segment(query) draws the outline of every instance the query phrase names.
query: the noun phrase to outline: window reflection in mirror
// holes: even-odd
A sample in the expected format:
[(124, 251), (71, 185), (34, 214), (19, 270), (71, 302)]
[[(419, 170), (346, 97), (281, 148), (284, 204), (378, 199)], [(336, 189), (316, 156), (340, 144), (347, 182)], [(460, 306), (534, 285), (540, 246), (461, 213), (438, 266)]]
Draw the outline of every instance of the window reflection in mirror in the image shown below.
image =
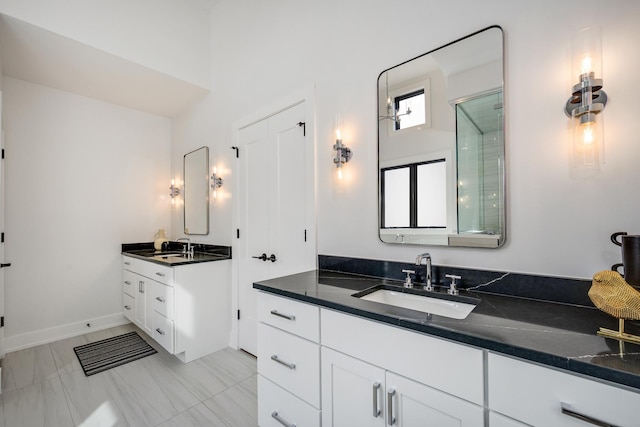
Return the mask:
[(499, 247), (505, 239), (504, 146), (502, 95), (503, 91), (503, 37), (501, 28), (494, 26), (465, 37), (380, 73), (378, 84), (379, 237), (383, 242), (482, 247)]

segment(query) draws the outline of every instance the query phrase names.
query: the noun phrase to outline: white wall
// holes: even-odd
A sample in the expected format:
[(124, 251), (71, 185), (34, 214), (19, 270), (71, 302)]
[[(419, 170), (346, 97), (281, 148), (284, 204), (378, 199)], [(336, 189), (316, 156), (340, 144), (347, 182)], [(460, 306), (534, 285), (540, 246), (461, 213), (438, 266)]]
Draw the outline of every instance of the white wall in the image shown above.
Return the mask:
[(211, 79), (210, 54), (210, 8), (204, 0), (72, 0), (57, 1), (41, 0), (0, 0), (0, 12), (106, 52), (205, 88), (209, 88)]
[(3, 84), (4, 124), (6, 135), (6, 260), (13, 264), (6, 272), (5, 342), (7, 351), (87, 331), (85, 323), (90, 321), (95, 329), (122, 321), (121, 308), (122, 295), (120, 245), (124, 242), (151, 241), (158, 228), (166, 228), (170, 233), (170, 216), (168, 190), (170, 171), (170, 120), (4, 76)]
[[(620, 260), (620, 250), (609, 242), (609, 235), (617, 230), (639, 233), (640, 198), (632, 197), (634, 184), (640, 180), (639, 121), (633, 118), (639, 85), (635, 71), (640, 65), (635, 41), (640, 39), (640, 3), (628, 0), (580, 0), (521, 2), (494, 0), (479, 2), (471, 0), (441, 1), (407, 0), (400, 3), (383, 0), (338, 1), (295, 1), (223, 0), (213, 9), (213, 95), (174, 121), (172, 152), (173, 171), (177, 171), (180, 156), (196, 145), (210, 144), (214, 158), (233, 166), (231, 123), (290, 93), (315, 84), (317, 100), (318, 182), (318, 253), (411, 262), (425, 248), (391, 246), (380, 243), (377, 236), (376, 79), (382, 70), (492, 24), (503, 26), (506, 39), (506, 127), (508, 202), (508, 238), (506, 246), (496, 250), (428, 247), (436, 264), (586, 278)], [(570, 39), (580, 28), (590, 25), (603, 26), (604, 86), (611, 99), (604, 114), (607, 163), (598, 177), (582, 180), (570, 179), (568, 152), (571, 136), (563, 108), (573, 82), (570, 72)], [(344, 142), (355, 152), (343, 187), (335, 181), (331, 150), (333, 116), (342, 113)], [(211, 242), (230, 244), (231, 203), (213, 209)]]

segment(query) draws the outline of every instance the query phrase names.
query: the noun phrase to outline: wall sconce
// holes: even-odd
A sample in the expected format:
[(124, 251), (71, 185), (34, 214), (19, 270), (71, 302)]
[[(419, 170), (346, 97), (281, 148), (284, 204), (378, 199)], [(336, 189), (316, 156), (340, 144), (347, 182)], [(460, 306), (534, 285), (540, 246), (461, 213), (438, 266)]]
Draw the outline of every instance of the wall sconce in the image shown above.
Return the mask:
[(169, 194), (172, 199), (171, 203), (173, 204), (171, 205), (175, 204), (175, 198), (180, 195), (180, 190), (175, 184), (174, 180), (172, 178), (171, 182), (171, 186), (169, 187), (170, 191), (170, 194)]
[(336, 134), (336, 141), (332, 149), (336, 151), (336, 156), (333, 161), (337, 168), (338, 178), (342, 180), (342, 168), (343, 164), (349, 162), (352, 156), (352, 152), (350, 148), (346, 146), (342, 143), (342, 138), (341, 129), (342, 125), (341, 118), (338, 114), (336, 117), (336, 126), (335, 130)]
[(599, 27), (590, 27), (581, 31), (572, 38), (572, 76), (579, 76), (579, 82), (573, 86), (571, 96), (565, 106), (565, 113), (574, 120), (573, 138), (571, 154), (571, 166), (572, 172), (584, 176), (597, 173), (604, 159), (603, 130), (601, 114), (605, 107), (608, 99), (606, 94), (602, 89), (603, 85), (602, 74), (602, 52), (601, 31)]
[(211, 187), (213, 190), (213, 196), (214, 202), (217, 198), (217, 189), (221, 188), (224, 182), (222, 178), (217, 174), (217, 169), (214, 165), (213, 170), (213, 172), (210, 178), (211, 180)]

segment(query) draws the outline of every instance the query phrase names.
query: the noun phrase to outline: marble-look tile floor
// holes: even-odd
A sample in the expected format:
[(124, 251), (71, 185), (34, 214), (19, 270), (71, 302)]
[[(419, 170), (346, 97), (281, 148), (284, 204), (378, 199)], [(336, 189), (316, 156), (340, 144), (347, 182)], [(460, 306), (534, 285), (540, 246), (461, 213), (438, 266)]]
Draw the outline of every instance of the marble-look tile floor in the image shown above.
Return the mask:
[[(244, 427), (257, 426), (256, 358), (245, 353), (228, 348), (186, 364), (168, 353), (132, 324), (128, 324), (10, 353), (2, 361), (2, 378), (3, 392), (0, 396), (0, 427), (79, 426), (85, 427), (142, 426), (182, 427), (223, 426)], [(156, 354), (89, 377), (85, 376), (73, 350), (76, 346), (129, 332), (134, 330), (158, 350)]]

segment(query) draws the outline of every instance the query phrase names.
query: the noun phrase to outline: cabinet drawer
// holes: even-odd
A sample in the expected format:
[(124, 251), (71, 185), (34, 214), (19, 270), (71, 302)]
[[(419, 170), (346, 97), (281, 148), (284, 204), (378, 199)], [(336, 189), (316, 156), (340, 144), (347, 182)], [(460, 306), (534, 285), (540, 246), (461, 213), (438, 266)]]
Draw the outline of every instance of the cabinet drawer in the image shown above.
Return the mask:
[(154, 311), (153, 316), (153, 338), (164, 348), (170, 353), (173, 354), (174, 352), (174, 322), (158, 313)]
[(136, 263), (136, 272), (142, 275), (152, 279), (158, 282), (171, 286), (173, 286), (173, 267), (165, 266), (145, 261), (141, 261)]
[(174, 288), (167, 285), (162, 284), (158, 283), (154, 283), (153, 289), (152, 300), (153, 310), (161, 314), (165, 317), (171, 320), (174, 320), (174, 316), (173, 309), (174, 305), (173, 300)]
[(315, 342), (319, 342), (319, 307), (266, 293), (258, 292), (257, 308), (258, 310), (258, 320), (265, 323), (300, 336)]
[(139, 280), (137, 275), (127, 270), (123, 270), (123, 292), (130, 295), (130, 296), (135, 297), (135, 295), (138, 291), (138, 284)]
[(258, 424), (262, 427), (281, 427), (287, 423), (290, 425), (310, 427), (320, 427), (320, 411), (303, 401), (262, 376), (258, 375), (257, 381), (258, 395)]
[(394, 372), (479, 405), (484, 405), (484, 366), (482, 350), (442, 339), (322, 308), (321, 313), (321, 341), (323, 345)]
[(133, 258), (125, 256), (123, 256), (122, 259), (123, 264), (123, 268), (126, 270), (134, 271), (135, 269), (136, 260)]
[(589, 424), (563, 413), (561, 405), (569, 405), (574, 412), (615, 426), (638, 426), (640, 419), (637, 408), (640, 407), (640, 393), (634, 392), (567, 373), (491, 353), (488, 358), (488, 400), (490, 409), (525, 423), (537, 426), (585, 426)]
[(320, 407), (320, 346), (314, 343), (262, 323), (258, 323), (258, 372), (288, 391), (316, 407)]
[(131, 321), (135, 323), (135, 301), (134, 297), (128, 294), (123, 292), (123, 312), (124, 316), (128, 318)]

